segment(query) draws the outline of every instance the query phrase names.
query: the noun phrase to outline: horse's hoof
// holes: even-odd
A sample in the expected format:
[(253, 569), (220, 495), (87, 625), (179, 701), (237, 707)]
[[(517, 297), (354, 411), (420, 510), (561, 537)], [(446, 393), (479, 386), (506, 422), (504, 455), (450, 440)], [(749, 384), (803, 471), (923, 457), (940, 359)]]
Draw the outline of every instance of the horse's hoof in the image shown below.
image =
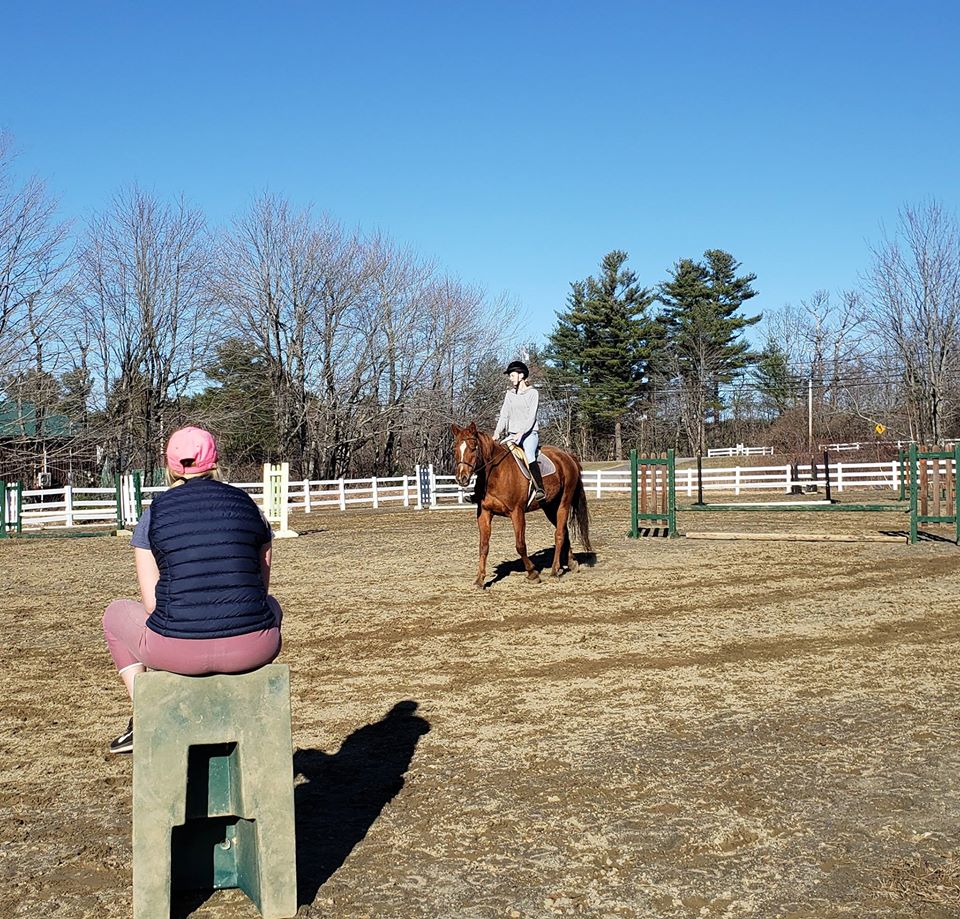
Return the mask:
[(484, 580), (480, 579), (473, 582), (473, 587), (480, 590), (484, 590)]
[(533, 583), (540, 583), (541, 579), (539, 573), (540, 572), (532, 572), (528, 574), (528, 580)]
[(568, 567), (569, 573), (574, 573), (578, 571), (579, 567), (579, 563), (574, 560), (570, 560)]
[(551, 569), (550, 574), (549, 572), (549, 577), (554, 578), (560, 578), (563, 572), (559, 569)]

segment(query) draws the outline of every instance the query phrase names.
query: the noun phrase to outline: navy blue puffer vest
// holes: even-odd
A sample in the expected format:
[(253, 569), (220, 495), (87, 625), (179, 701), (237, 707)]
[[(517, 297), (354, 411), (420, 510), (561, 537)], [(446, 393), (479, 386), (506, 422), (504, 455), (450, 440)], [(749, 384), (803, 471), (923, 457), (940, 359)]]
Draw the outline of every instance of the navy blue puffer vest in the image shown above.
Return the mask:
[(156, 608), (146, 623), (151, 630), (167, 637), (197, 639), (230, 637), (273, 627), (274, 623), (260, 569), (260, 551), (270, 537), (269, 529), (253, 499), (241, 490), (211, 479), (194, 479), (157, 496), (151, 506), (149, 540), (160, 574), (156, 590)]

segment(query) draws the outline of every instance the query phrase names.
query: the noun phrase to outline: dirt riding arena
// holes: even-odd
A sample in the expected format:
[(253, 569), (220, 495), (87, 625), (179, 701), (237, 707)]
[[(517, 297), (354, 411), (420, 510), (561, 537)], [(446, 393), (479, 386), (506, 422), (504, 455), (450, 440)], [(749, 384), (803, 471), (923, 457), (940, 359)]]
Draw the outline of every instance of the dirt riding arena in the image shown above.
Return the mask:
[[(292, 668), (301, 917), (699, 917), (945, 917), (960, 913), (960, 549), (950, 544), (627, 541), (629, 501), (610, 499), (591, 503), (596, 554), (574, 575), (530, 585), (518, 566), (508, 525), (495, 521), (490, 589), (475, 591), (476, 525), (470, 511), (325, 513), (291, 519), (303, 537), (277, 544), (274, 589), (286, 611), (284, 661)], [(106, 755), (106, 744), (126, 722), (128, 710), (102, 641), (98, 619), (110, 598), (136, 595), (131, 550), (118, 539), (0, 541), (4, 625), (0, 699), (0, 917), (128, 917), (131, 912), (131, 758)], [(905, 526), (904, 519), (820, 514), (773, 522), (746, 515), (681, 515), (681, 527), (855, 532)], [(175, 916), (256, 917), (256, 909), (237, 890), (178, 901)], [(553, 543), (541, 514), (527, 530), (531, 551)]]

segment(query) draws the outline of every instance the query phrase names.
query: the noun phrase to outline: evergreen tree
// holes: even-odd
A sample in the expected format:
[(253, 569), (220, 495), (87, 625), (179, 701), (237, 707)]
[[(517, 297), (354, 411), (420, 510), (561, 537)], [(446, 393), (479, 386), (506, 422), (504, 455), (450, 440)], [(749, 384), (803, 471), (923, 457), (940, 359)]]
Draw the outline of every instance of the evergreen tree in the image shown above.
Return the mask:
[(218, 432), (223, 456), (230, 456), (231, 474), (242, 468), (256, 467), (283, 455), (272, 408), (270, 371), (262, 350), (255, 345), (239, 338), (229, 338), (217, 347), (215, 360), (203, 369), (212, 384), (191, 399), (186, 407), (191, 418), (205, 423)]
[(736, 272), (740, 265), (730, 254), (720, 250), (711, 249), (704, 253), (705, 262), (682, 259), (675, 264), (668, 281), (660, 285), (658, 298), (665, 307), (660, 319), (666, 341), (659, 368), (679, 386), (682, 419), (693, 451), (703, 453), (706, 441), (705, 423), (708, 413), (712, 413), (716, 421), (722, 408), (721, 385), (732, 381), (735, 375), (751, 363), (754, 358), (742, 336), (744, 330), (759, 321), (761, 317), (743, 317), (739, 312), (742, 304), (757, 294), (751, 285), (757, 276), (751, 274), (737, 277)]
[(550, 381), (554, 389), (564, 386), (577, 396), (582, 439), (588, 434), (613, 434), (614, 456), (622, 459), (622, 425), (625, 415), (637, 404), (643, 389), (655, 328), (646, 311), (655, 298), (650, 290), (640, 286), (635, 273), (625, 267), (628, 255), (616, 249), (603, 257), (599, 276), (572, 283), (567, 310), (559, 316), (557, 325), (550, 337), (547, 358), (552, 369)]
[(801, 381), (789, 372), (789, 366), (786, 351), (775, 341), (769, 340), (759, 356), (754, 371), (757, 388), (766, 411), (773, 419), (781, 415), (794, 403)]

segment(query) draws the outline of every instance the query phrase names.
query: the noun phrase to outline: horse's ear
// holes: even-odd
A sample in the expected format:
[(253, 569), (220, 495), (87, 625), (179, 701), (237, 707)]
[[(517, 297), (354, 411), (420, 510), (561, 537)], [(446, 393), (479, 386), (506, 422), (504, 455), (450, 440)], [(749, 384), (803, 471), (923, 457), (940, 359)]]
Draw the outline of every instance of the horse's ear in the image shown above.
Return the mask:
[(471, 421), (471, 422), (467, 429), (468, 432), (475, 435), (479, 432), (475, 421)]
[(461, 432), (461, 428), (459, 428), (457, 424), (453, 423), (451, 425), (451, 432), (455, 438), (459, 437)]

